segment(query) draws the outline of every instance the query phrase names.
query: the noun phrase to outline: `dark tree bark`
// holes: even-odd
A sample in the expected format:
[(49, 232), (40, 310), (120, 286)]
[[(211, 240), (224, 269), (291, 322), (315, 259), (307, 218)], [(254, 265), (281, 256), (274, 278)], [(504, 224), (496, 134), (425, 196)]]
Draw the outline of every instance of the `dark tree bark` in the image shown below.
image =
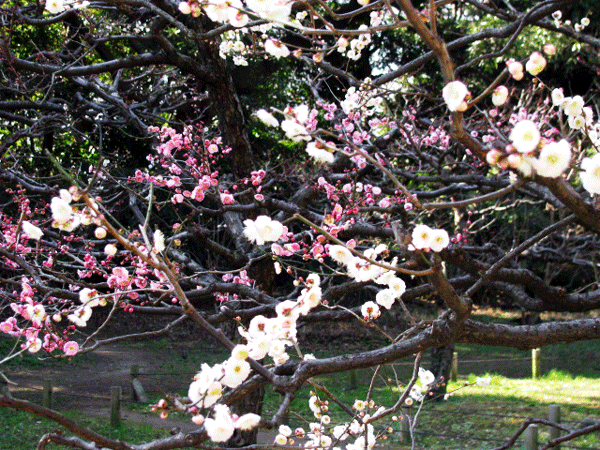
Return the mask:
[(437, 401), (442, 400), (447, 391), (447, 385), (450, 375), (452, 361), (452, 357), (454, 350), (454, 345), (450, 345), (446, 346), (432, 348), (432, 352), (431, 371), (434, 375), (436, 380), (434, 386), (430, 391), (431, 397)]

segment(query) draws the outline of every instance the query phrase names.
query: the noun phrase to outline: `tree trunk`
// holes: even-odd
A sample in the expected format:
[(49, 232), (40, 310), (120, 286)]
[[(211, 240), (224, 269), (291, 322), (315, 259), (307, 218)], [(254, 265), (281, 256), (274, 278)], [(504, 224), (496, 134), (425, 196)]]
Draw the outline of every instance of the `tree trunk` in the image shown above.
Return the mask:
[(232, 149), (231, 153), (233, 173), (238, 178), (249, 177), (252, 170), (252, 153), (240, 100), (231, 75), (227, 69), (224, 61), (217, 55), (213, 63), (218, 74), (219, 82), (208, 84), (209, 96), (213, 110), (219, 121), (219, 127), (224, 143)]
[(438, 401), (442, 400), (447, 391), (447, 385), (450, 375), (454, 345), (432, 348), (431, 371), (435, 377), (435, 385), (430, 391), (434, 400)]

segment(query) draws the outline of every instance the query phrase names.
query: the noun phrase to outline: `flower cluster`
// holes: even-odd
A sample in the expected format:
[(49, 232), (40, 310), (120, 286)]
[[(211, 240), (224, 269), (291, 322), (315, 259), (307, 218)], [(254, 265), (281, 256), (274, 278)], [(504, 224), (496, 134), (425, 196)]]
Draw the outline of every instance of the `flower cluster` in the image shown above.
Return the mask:
[(593, 121), (593, 111), (591, 107), (584, 106), (584, 99), (578, 95), (571, 97), (565, 97), (561, 88), (557, 88), (552, 91), (551, 96), (552, 102), (554, 106), (557, 106), (567, 115), (568, 123), (571, 129), (578, 130), (584, 130), (588, 129), (593, 133), (592, 138), (593, 142), (598, 140), (595, 127), (592, 127)]
[[(323, 401), (312, 392), (308, 402), (310, 408), (314, 415), (320, 422), (310, 422), (308, 432), (300, 427), (292, 431), (288, 425), (280, 425), (273, 444), (281, 446), (294, 444), (294, 438), (305, 439), (304, 447), (318, 450), (330, 448), (334, 442), (338, 443), (353, 439), (355, 440), (345, 445), (346, 450), (365, 450), (373, 448), (377, 440), (374, 427), (369, 422), (372, 416), (363, 412), (368, 406), (374, 407), (374, 401), (368, 403), (357, 399), (353, 408), (360, 412), (360, 416), (349, 422), (330, 427), (331, 419), (328, 413), (328, 401)], [(338, 449), (341, 447), (332, 447)]]
[(591, 22), (588, 17), (583, 17), (579, 23), (573, 24), (571, 20), (562, 21), (562, 12), (559, 10), (552, 12), (553, 23), (557, 28), (564, 27), (562, 26), (572, 28), (576, 32), (582, 32)]
[(245, 414), (239, 417), (231, 413), (228, 406), (221, 404), (216, 404), (213, 408), (213, 417), (205, 418), (200, 414), (195, 415), (193, 420), (196, 424), (204, 426), (209, 438), (214, 442), (225, 442), (231, 438), (236, 429), (245, 430), (250, 430), (259, 425), (261, 419), (259, 415), (251, 413)]
[[(387, 252), (387, 247), (383, 244), (374, 248), (369, 248), (363, 252), (363, 257), (356, 256), (351, 252), (347, 246), (339, 245), (330, 245), (327, 249), (329, 256), (340, 265), (344, 265), (349, 276), (359, 282), (370, 281), (375, 281), (378, 285), (387, 286), (376, 294), (375, 302), (368, 301), (361, 306), (361, 314), (365, 320), (373, 320), (380, 316), (380, 305), (389, 310), (397, 299), (401, 298), (406, 289), (406, 285), (404, 281), (395, 275), (394, 270), (389, 270), (383, 267), (385, 261), (377, 260)], [(394, 266), (396, 262), (395, 258), (390, 265)]]
[(50, 204), (53, 219), (52, 226), (61, 230), (69, 232), (74, 230), (80, 225), (90, 225), (93, 221), (95, 214), (92, 210), (85, 208), (80, 211), (70, 203), (79, 199), (79, 194), (73, 186), (70, 190), (61, 189), (58, 197), (53, 197)]
[[(21, 289), (19, 295), (19, 302), (13, 302), (9, 305), (15, 316), (0, 322), (0, 332), (16, 337), (23, 337), (25, 341), (21, 344), (21, 348), (31, 353), (36, 353), (43, 350), (50, 353), (58, 349), (63, 351), (65, 356), (73, 356), (79, 352), (79, 346), (77, 342), (68, 340), (53, 331), (53, 321), (60, 321), (60, 314), (54, 314), (36, 299), (36, 291), (31, 286), (28, 279), (24, 278), (21, 281)], [(19, 318), (26, 322), (22, 328), (19, 324)]]
[(416, 225), (412, 233), (412, 245), (414, 249), (421, 250), (439, 252), (446, 248), (449, 244), (450, 241), (448, 233), (442, 229), (433, 229), (428, 226), (423, 224)]
[(362, 116), (369, 117), (376, 113), (384, 111), (384, 95), (385, 89), (379, 89), (371, 85), (371, 81), (368, 77), (358, 89), (353, 86), (347, 89), (344, 100), (340, 104), (343, 111), (350, 119), (357, 119)]
[[(225, 388), (235, 388), (245, 381), (251, 372), (250, 364), (245, 360), (249, 357), (258, 361), (268, 356), (277, 364), (285, 363), (289, 358), (286, 348), (294, 343), (296, 339), (296, 333), (297, 319), (319, 305), (321, 301), (321, 294), (320, 279), (318, 275), (312, 274), (307, 278), (305, 287), (297, 300), (287, 300), (278, 304), (276, 308), (277, 317), (267, 318), (261, 315), (255, 316), (250, 322), (247, 329), (239, 326), (238, 331), (248, 343), (238, 345), (232, 350), (230, 358), (224, 362), (211, 367), (207, 364), (203, 364), (200, 371), (195, 377), (188, 390), (188, 396), (194, 408), (214, 408), (216, 415), (222, 405), (216, 404), (221, 397)], [(207, 419), (203, 422), (212, 441), (223, 442), (228, 439), (236, 426), (232, 418), (225, 417), (223, 428), (217, 428), (218, 421), (215, 416), (215, 422), (208, 422), (214, 419)], [(244, 420), (245, 426), (249, 426), (249, 420)], [(214, 425), (212, 433), (208, 428)], [(253, 426), (258, 425), (257, 420)]]
[[(498, 165), (504, 168), (509, 167), (517, 169), (526, 176), (536, 173), (541, 176), (551, 178), (556, 178), (562, 175), (569, 166), (571, 158), (571, 149), (569, 143), (565, 140), (554, 142), (543, 141), (537, 125), (533, 121), (525, 119), (516, 123), (510, 134), (511, 145), (507, 146), (504, 152), (494, 149), (487, 153), (487, 162), (492, 165)], [(542, 148), (538, 151), (539, 144), (543, 144)]]
[(91, 2), (84, 0), (46, 0), (45, 8), (49, 13), (54, 14), (58, 14), (67, 10), (72, 9), (80, 9), (87, 8)]
[(371, 36), (369, 30), (369, 28), (365, 23), (358, 28), (358, 32), (363, 32), (358, 37), (348, 41), (347, 37), (341, 36), (336, 43), (337, 51), (355, 61), (359, 60), (361, 56), (361, 52), (371, 43)]

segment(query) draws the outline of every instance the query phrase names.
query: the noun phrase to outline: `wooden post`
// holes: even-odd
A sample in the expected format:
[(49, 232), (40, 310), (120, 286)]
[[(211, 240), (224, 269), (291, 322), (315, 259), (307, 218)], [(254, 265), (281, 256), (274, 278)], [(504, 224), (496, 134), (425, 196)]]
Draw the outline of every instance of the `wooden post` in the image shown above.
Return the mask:
[(532, 378), (535, 379), (539, 378), (541, 374), (541, 349), (539, 348), (535, 348), (537, 349), (532, 349)]
[(142, 384), (139, 380), (139, 365), (132, 365), (130, 369), (131, 383), (132, 393), (132, 397), (134, 401), (144, 403), (148, 403), (148, 397), (144, 389)]
[(355, 370), (351, 370), (349, 376), (349, 389), (353, 390), (357, 388), (357, 371)]
[(53, 403), (53, 390), (52, 381), (49, 379), (45, 379), (42, 381), (43, 387), (43, 391), (42, 406), (43, 406), (49, 409), (52, 409)]
[(525, 431), (525, 439), (524, 450), (538, 450), (538, 424), (530, 424)]
[(400, 432), (400, 441), (403, 443), (410, 443), (411, 439), (410, 428), (410, 407), (402, 407), (401, 409), (402, 415), (401, 413)]
[(122, 391), (121, 386), (112, 386), (110, 391), (111, 393), (111, 407), (110, 422), (111, 426), (116, 428), (120, 427), (121, 421), (121, 413), (120, 409), (121, 401), (121, 397)]
[(457, 381), (458, 375), (458, 354), (457, 352), (453, 352), (452, 357), (451, 369), (450, 376), (450, 381), (455, 382)]
[[(555, 423), (559, 424), (561, 420), (560, 405), (549, 405), (549, 420)], [(549, 432), (549, 441), (560, 437), (561, 430), (555, 427), (550, 427)], [(560, 445), (556, 445), (553, 449), (560, 450)]]

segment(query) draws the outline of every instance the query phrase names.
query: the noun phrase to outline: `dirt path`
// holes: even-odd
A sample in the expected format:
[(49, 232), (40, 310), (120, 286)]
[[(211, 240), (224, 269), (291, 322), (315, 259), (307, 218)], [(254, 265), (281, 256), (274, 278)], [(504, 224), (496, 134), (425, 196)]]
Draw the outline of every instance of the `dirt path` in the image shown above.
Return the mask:
[(130, 372), (132, 365), (138, 365), (141, 375), (139, 379), (152, 400), (156, 400), (162, 393), (185, 392), (195, 371), (199, 369), (199, 364), (193, 361), (187, 361), (185, 355), (193, 349), (189, 346), (176, 345), (168, 346), (118, 345), (102, 348), (90, 354), (77, 356), (71, 362), (61, 361), (47, 361), (37, 366), (11, 366), (3, 370), (8, 378), (18, 385), (10, 387), (14, 397), (41, 403), (43, 383), (46, 379), (51, 380), (53, 387), (53, 408), (60, 412), (75, 410), (89, 416), (109, 418), (110, 412), (110, 386), (122, 386), (122, 420), (146, 424), (153, 427), (168, 429), (179, 428), (184, 431), (189, 431), (195, 428), (193, 423), (187, 418), (169, 417), (163, 420), (150, 410), (149, 403), (143, 404), (137, 403), (131, 408), (133, 403)]

